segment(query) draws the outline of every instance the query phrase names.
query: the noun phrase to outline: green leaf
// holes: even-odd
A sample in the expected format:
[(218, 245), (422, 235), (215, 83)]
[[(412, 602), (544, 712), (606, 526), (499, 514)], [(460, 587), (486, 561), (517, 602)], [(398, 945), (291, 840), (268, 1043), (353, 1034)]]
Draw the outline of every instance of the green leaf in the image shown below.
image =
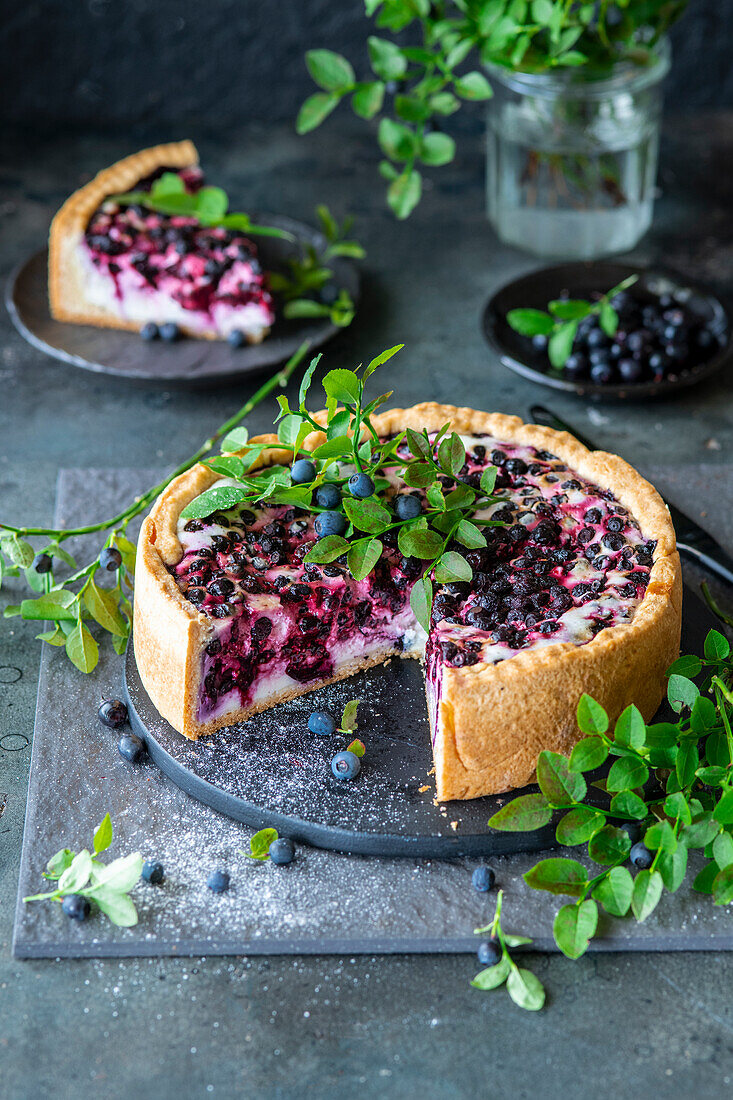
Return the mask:
[(721, 905), (728, 904), (733, 901), (733, 863), (721, 869), (714, 879), (712, 885), (712, 891), (715, 905)]
[(713, 816), (716, 821), (724, 825), (733, 824), (733, 789), (729, 789), (722, 796), (713, 810)]
[(127, 856), (118, 858), (98, 871), (95, 869), (95, 886), (103, 886), (112, 891), (126, 893), (136, 884), (140, 877), (143, 864), (142, 856), (138, 853), (133, 853)]
[(367, 84), (354, 92), (351, 102), (354, 112), (360, 117), (368, 120), (373, 118), (382, 108), (385, 90), (384, 83), (376, 81)]
[(720, 660), (724, 660), (730, 655), (730, 644), (725, 636), (717, 630), (713, 629), (709, 631), (705, 640), (704, 647), (705, 658), (710, 661)]
[(363, 757), (365, 753), (365, 747), (363, 741), (356, 739), (347, 746), (347, 751), (354, 753), (358, 757)]
[(225, 511), (251, 496), (251, 491), (243, 485), (239, 486), (232, 486), (214, 487), (205, 491), (188, 503), (181, 513), (181, 518), (205, 518), (217, 511)]
[(317, 446), (313, 452), (313, 458), (323, 460), (336, 458), (353, 454), (353, 445), (351, 439), (345, 436), (336, 436)]
[(507, 933), (503, 933), (503, 937), (506, 945), (508, 948), (527, 945), (533, 943), (532, 938), (516, 934)]
[(654, 822), (646, 831), (644, 841), (647, 847), (653, 850), (660, 849), (669, 853), (673, 852), (677, 849), (678, 843), (670, 822), (665, 819)]
[(548, 356), (553, 367), (558, 368), (564, 366), (571, 353), (579, 324), (575, 321), (570, 321), (559, 325), (548, 341)]
[(566, 321), (580, 319), (586, 317), (591, 311), (591, 306), (589, 302), (583, 300), (561, 299), (549, 302), (548, 308), (552, 315), (559, 320)]
[(605, 819), (603, 815), (587, 806), (580, 806), (566, 813), (559, 821), (556, 828), (556, 838), (559, 844), (566, 846), (578, 845), (586, 842), (603, 827)]
[(328, 372), (323, 379), (323, 387), (327, 396), (346, 405), (357, 405), (360, 399), (360, 385), (357, 375), (352, 371), (344, 369), (336, 369)]
[[(404, 344), (399, 344), (385, 350), (374, 357), (363, 371), (363, 380), (366, 381), (377, 369), (388, 361), (404, 347)], [(411, 430), (412, 429), (408, 429), (408, 437)], [(429, 443), (428, 445), (428, 453), (430, 453)], [(418, 434), (413, 432), (413, 435)]]
[(496, 965), (485, 969), (479, 972), (473, 979), (470, 984), (475, 988), (482, 990), (490, 990), (498, 987), (505, 982), (510, 972), (511, 964), (508, 956), (504, 955)]
[(435, 477), (435, 473), (433, 467), (428, 463), (419, 461), (410, 463), (403, 468), (402, 477), (406, 485), (417, 488), (423, 488), (429, 486), (433, 481)]
[(619, 316), (617, 312), (610, 304), (607, 300), (604, 300), (601, 305), (599, 318), (601, 327), (605, 334), (610, 337), (614, 336), (618, 328), (619, 320)]
[(318, 127), (332, 112), (339, 105), (341, 95), (334, 93), (329, 94), (320, 92), (312, 95), (305, 100), (301, 107), (296, 120), (296, 131), (299, 135), (303, 135)]
[(419, 152), (420, 159), (427, 165), (435, 167), (444, 165), (451, 162), (455, 156), (455, 142), (453, 138), (446, 134), (439, 132), (432, 132), (424, 135), (420, 143)]
[(415, 147), (415, 135), (413, 130), (403, 123), (387, 118), (383, 118), (380, 123), (378, 133), (378, 138), (381, 149), (394, 161), (407, 161), (414, 155)]
[(340, 536), (328, 535), (318, 541), (307, 553), (304, 560), (307, 563), (326, 564), (334, 561), (351, 548), (348, 541)]
[(357, 711), (360, 703), (360, 699), (356, 698), (348, 701), (344, 708), (341, 721), (340, 729), (343, 731), (354, 731), (357, 727)]
[(398, 546), (403, 555), (410, 557), (415, 557), (425, 560), (432, 560), (441, 552), (443, 545), (443, 539), (434, 531), (421, 528), (402, 526), (399, 531), (398, 538)]
[(75, 853), (68, 848), (64, 848), (55, 854), (47, 863), (46, 868), (45, 876), (49, 878), (56, 879), (70, 866), (74, 858)]
[(611, 868), (607, 874), (596, 886), (592, 892), (593, 898), (602, 904), (605, 910), (611, 915), (621, 917), (625, 916), (631, 904), (633, 889), (633, 879), (627, 867), (616, 866)]
[(369, 575), (381, 556), (383, 548), (382, 542), (375, 537), (366, 542), (360, 542), (351, 547), (348, 553), (347, 562), (350, 573), (356, 581), (362, 580)]
[(612, 865), (624, 859), (630, 851), (631, 843), (628, 833), (619, 827), (605, 825), (590, 841), (588, 845), (588, 853), (591, 859), (602, 865)]
[(671, 818), (681, 820), (683, 824), (689, 824), (691, 820), (691, 813), (688, 802), (684, 795), (679, 792), (667, 795), (664, 804), (664, 810)]
[(58, 880), (58, 889), (63, 895), (75, 893), (84, 888), (88, 882), (92, 867), (91, 854), (85, 849), (76, 854), (67, 868), (63, 871)]
[(59, 624), (56, 624), (52, 630), (42, 632), (35, 636), (36, 640), (40, 640), (55, 647), (64, 647), (66, 638)]
[(431, 96), (429, 100), (429, 107), (432, 112), (444, 116), (448, 116), (460, 109), (460, 104), (457, 98), (450, 92), (444, 91)]
[(82, 672), (89, 673), (96, 667), (99, 657), (98, 646), (89, 629), (79, 620), (66, 639), (66, 653), (74, 665)]
[(352, 65), (342, 56), (327, 49), (315, 49), (306, 52), (306, 65), (311, 76), (315, 83), (324, 90), (328, 92), (343, 91), (354, 84), (355, 77)]
[(390, 183), (387, 194), (387, 201), (392, 211), (398, 219), (403, 220), (409, 216), (420, 201), (422, 192), (422, 179), (420, 173), (413, 169), (411, 170), (406, 169)]
[(639, 871), (634, 881), (632, 897), (632, 910), (638, 922), (644, 922), (656, 907), (661, 897), (663, 888), (663, 882), (660, 872), (649, 869)]
[(548, 824), (552, 816), (552, 811), (545, 796), (540, 792), (516, 797), (500, 809), (489, 819), (488, 824), (491, 828), (502, 831), (517, 832), (527, 832), (537, 830)]
[(94, 853), (97, 855), (109, 848), (113, 838), (113, 828), (109, 812), (107, 813), (98, 827), (94, 835)]
[(391, 524), (391, 517), (387, 509), (374, 498), (359, 499), (346, 497), (343, 503), (345, 512), (356, 529), (367, 533), (378, 534), (385, 530)]
[(470, 581), (473, 575), (472, 568), (462, 555), (454, 551), (448, 551), (442, 555), (436, 564), (434, 573), (435, 579), (438, 583), (463, 582)]
[(711, 699), (701, 695), (697, 698), (693, 704), (690, 717), (692, 730), (697, 733), (701, 734), (715, 726), (717, 721), (717, 714), (715, 706)]
[(620, 715), (615, 725), (614, 740), (620, 744), (638, 750), (644, 745), (646, 728), (644, 720), (636, 705), (630, 704)]
[(419, 623), (427, 633), (430, 629), (430, 623), (433, 591), (431, 582), (428, 577), (424, 576), (415, 581), (410, 594), (410, 605)]
[(246, 447), (249, 437), (248, 429), (242, 426), (235, 428), (226, 435), (221, 442), (220, 448), (223, 453), (233, 453)]
[(100, 909), (117, 927), (134, 927), (138, 921), (138, 916), (134, 903), (130, 897), (107, 886), (100, 886), (93, 889), (89, 894)]
[(525, 336), (542, 335), (549, 335), (554, 329), (554, 320), (548, 313), (535, 309), (524, 308), (508, 311), (506, 319), (512, 329)]
[(432, 447), (430, 442), (424, 435), (417, 432), (410, 428), (407, 428), (406, 432), (410, 453), (417, 458), (429, 458), (432, 452)]
[(39, 621), (51, 620), (56, 622), (63, 621), (76, 621), (78, 617), (76, 604), (77, 598), (73, 593), (62, 589), (50, 592), (36, 599), (28, 600), (23, 600), (20, 606), (20, 613), (24, 620)]
[(470, 549), (484, 547), (487, 543), (484, 535), (478, 527), (468, 520), (460, 520), (460, 522), (454, 536), (458, 542)]
[(32, 545), (14, 533), (11, 538), (4, 542), (4, 547), (14, 565), (24, 569), (29, 568), (32, 564), (35, 555)]
[(720, 830), (719, 820), (715, 818), (708, 810), (697, 816), (690, 825), (683, 827), (679, 834), (679, 840), (689, 848), (703, 848), (712, 841)]
[(521, 1008), (532, 1011), (540, 1010), (544, 1006), (545, 996), (545, 990), (541, 983), (533, 973), (523, 968), (512, 968), (507, 981), (507, 989), (512, 1000)]
[(541, 861), (523, 875), (524, 880), (531, 888), (544, 890), (553, 894), (580, 896), (584, 894), (588, 884), (587, 872), (581, 863), (573, 859), (557, 857), (553, 857)]
[(405, 74), (407, 67), (407, 60), (398, 46), (391, 41), (373, 36), (368, 36), (367, 43), (371, 67), (378, 77), (385, 81), (397, 80)]
[(589, 942), (597, 929), (598, 913), (597, 906), (595, 901), (588, 899), (578, 904), (566, 904), (557, 912), (553, 926), (553, 931), (556, 944), (568, 958), (576, 959), (582, 956), (588, 948)]
[(297, 319), (309, 319), (330, 316), (331, 308), (328, 306), (307, 298), (299, 298), (287, 302), (283, 308), (283, 313), (286, 319), (294, 320)]
[(252, 836), (250, 842), (250, 857), (262, 861), (269, 859), (269, 847), (278, 837), (277, 830), (270, 828), (266, 828), (259, 831)]
[(679, 844), (673, 852), (662, 851), (657, 858), (657, 869), (661, 875), (665, 888), (672, 893), (678, 889), (684, 880), (686, 872), (688, 859), (688, 850), (683, 844)]
[(678, 713), (685, 707), (691, 708), (699, 695), (699, 689), (691, 680), (684, 676), (678, 674), (674, 674), (669, 676), (667, 692), (668, 700), (673, 710)]
[(669, 676), (675, 674), (691, 679), (699, 675), (702, 668), (702, 662), (697, 656), (689, 655), (683, 655), (674, 662), (667, 670), (666, 675)]
[(569, 771), (567, 758), (557, 753), (544, 750), (539, 755), (537, 763), (537, 781), (543, 793), (551, 806), (562, 806), (570, 802), (580, 802), (584, 798), (588, 788), (581, 774)]
[(129, 624), (120, 611), (117, 599), (109, 589), (103, 589), (97, 586), (94, 579), (90, 579), (84, 589), (83, 598), (88, 611), (94, 620), (107, 631), (115, 635), (123, 636), (129, 631)]
[(466, 461), (466, 452), (465, 447), (459, 435), (455, 432), (443, 439), (438, 448), (438, 462), (444, 472), (456, 478)]
[(642, 787), (647, 780), (649, 775), (648, 767), (642, 760), (630, 757), (622, 757), (614, 762), (607, 777), (607, 791), (619, 791)]
[(613, 797), (610, 804), (611, 813), (618, 816), (641, 820), (645, 818), (649, 812), (646, 804), (642, 798), (630, 790), (624, 790)]
[(489, 496), (493, 493), (495, 486), (498, 471), (495, 466), (489, 466), (482, 472), (480, 480), (480, 486), (483, 493)]
[(713, 884), (719, 872), (718, 864), (714, 861), (711, 861), (704, 866), (694, 879), (692, 886), (695, 891), (701, 893), (711, 895), (713, 891)]
[(224, 477), (239, 478), (245, 473), (245, 465), (239, 457), (231, 455), (225, 455), (211, 459), (207, 459), (205, 463), (210, 469)]
[(696, 743), (687, 740), (680, 742), (676, 758), (675, 765), (676, 774), (681, 787), (686, 787), (694, 781), (696, 771), (699, 764), (699, 755)]
[(718, 866), (723, 869), (733, 863), (733, 839), (729, 833), (725, 832), (720, 832), (713, 842), (712, 854)]
[(457, 95), (464, 99), (471, 101), (484, 100), (490, 98), (493, 94), (491, 86), (485, 76), (481, 72), (473, 70), (465, 74), (454, 82), (454, 88)]
[(608, 717), (603, 707), (590, 696), (584, 693), (580, 698), (577, 708), (577, 720), (580, 730), (584, 733), (590, 735), (603, 734), (608, 730), (609, 722)]
[(602, 765), (608, 756), (609, 748), (600, 737), (592, 736), (580, 740), (573, 748), (569, 761), (569, 770), (573, 772), (584, 772), (593, 770)]

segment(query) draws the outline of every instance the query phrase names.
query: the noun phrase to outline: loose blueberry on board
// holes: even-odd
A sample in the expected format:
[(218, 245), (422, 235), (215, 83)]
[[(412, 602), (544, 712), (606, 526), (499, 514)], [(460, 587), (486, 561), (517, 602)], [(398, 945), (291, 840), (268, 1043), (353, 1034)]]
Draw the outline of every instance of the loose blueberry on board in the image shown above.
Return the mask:
[(489, 941), (485, 941), (480, 944), (477, 953), (479, 963), (486, 967), (492, 967), (499, 963), (502, 957), (502, 949), (498, 938), (493, 937)]
[(327, 712), (321, 711), (313, 711), (308, 719), (308, 729), (313, 733), (319, 736), (329, 736), (335, 732), (336, 724), (333, 718)]
[(220, 870), (216, 870), (209, 875), (207, 882), (208, 887), (213, 893), (220, 894), (226, 892), (230, 884), (230, 876), (226, 871)]
[(640, 870), (647, 869), (651, 867), (654, 858), (652, 852), (641, 842), (637, 842), (632, 847), (629, 854), (629, 858), (632, 864)]
[(344, 516), (338, 511), (325, 511), (317, 516), (314, 523), (315, 532), (321, 538), (331, 535), (340, 535), (346, 530), (346, 521)]
[(141, 338), (146, 342), (150, 342), (159, 338), (160, 332), (158, 325), (153, 322), (148, 322), (141, 328), (140, 333)]
[(493, 870), (485, 865), (474, 869), (472, 876), (472, 885), (479, 893), (488, 892), (493, 888), (495, 881), (495, 874)]
[(356, 473), (349, 478), (348, 483), (348, 487), (351, 494), (358, 499), (364, 499), (370, 497), (375, 492), (375, 486), (371, 477), (364, 473)]
[(232, 329), (227, 337), (227, 341), (230, 346), (235, 349), (238, 349), (242, 347), (247, 343), (245, 335), (240, 329)]
[(400, 493), (395, 500), (395, 513), (398, 519), (405, 521), (413, 519), (422, 513), (422, 505), (419, 498), (410, 494)]
[(277, 838), (270, 846), (268, 850), (271, 862), (277, 865), (286, 865), (292, 862), (295, 856), (295, 847), (292, 841), (287, 838)]
[(134, 733), (125, 733), (120, 738), (118, 742), (118, 750), (121, 756), (129, 762), (134, 764), (140, 761), (145, 752), (145, 745), (143, 740)]
[(82, 921), (86, 920), (90, 913), (91, 909), (90, 903), (87, 898), (77, 894), (69, 894), (64, 897), (62, 901), (62, 909), (66, 916), (77, 921)]
[(359, 757), (354, 753), (348, 750), (344, 750), (335, 754), (331, 762), (331, 769), (334, 776), (339, 779), (346, 780), (351, 780), (355, 778), (359, 775), (361, 768), (361, 763)]
[(107, 571), (116, 571), (122, 564), (122, 557), (120, 551), (112, 547), (107, 547), (102, 550), (99, 556), (99, 563), (101, 568)]
[(171, 343), (177, 341), (181, 334), (179, 326), (175, 323), (164, 323), (160, 328), (160, 337), (165, 342)]
[(101, 722), (112, 729), (118, 729), (128, 721), (128, 711), (126, 705), (120, 699), (107, 699), (102, 702), (98, 710), (98, 716)]
[(341, 500), (341, 494), (339, 489), (335, 484), (326, 483), (318, 488), (315, 495), (317, 505), (322, 508), (332, 510), (337, 508)]
[(294, 484), (301, 484), (311, 482), (316, 476), (316, 467), (312, 461), (305, 459), (298, 459), (293, 464), (291, 468), (291, 479)]
[(163, 882), (165, 877), (164, 868), (161, 862), (152, 860), (148, 860), (144, 862), (141, 873), (143, 880), (152, 884), (159, 884)]
[(39, 553), (33, 558), (32, 567), (35, 572), (39, 574), (47, 574), (52, 568), (52, 564), (53, 564), (51, 556), (45, 553)]

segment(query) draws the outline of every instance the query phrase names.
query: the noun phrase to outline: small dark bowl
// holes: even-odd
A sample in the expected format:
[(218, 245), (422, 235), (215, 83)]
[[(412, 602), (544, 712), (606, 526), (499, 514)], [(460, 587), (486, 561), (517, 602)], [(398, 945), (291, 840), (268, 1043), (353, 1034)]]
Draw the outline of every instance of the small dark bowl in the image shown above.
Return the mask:
[[(498, 290), (486, 304), (482, 317), (482, 330), (488, 342), (498, 354), (503, 365), (521, 376), (554, 389), (589, 397), (610, 400), (646, 399), (664, 396), (684, 387), (694, 385), (721, 369), (731, 357), (731, 332), (730, 313), (718, 298), (674, 272), (658, 268), (641, 269), (619, 262), (582, 263), (576, 262), (541, 269), (522, 276)], [(713, 322), (724, 335), (724, 342), (703, 362), (657, 381), (600, 384), (589, 381), (570, 381), (550, 368), (545, 351), (536, 350), (529, 339), (514, 331), (507, 322), (507, 314), (511, 309), (528, 307), (546, 310), (548, 302), (566, 288), (572, 298), (591, 299), (593, 294), (604, 293), (631, 274), (637, 274), (639, 279), (632, 289), (633, 294), (672, 293), (685, 292), (685, 306), (702, 324)]]

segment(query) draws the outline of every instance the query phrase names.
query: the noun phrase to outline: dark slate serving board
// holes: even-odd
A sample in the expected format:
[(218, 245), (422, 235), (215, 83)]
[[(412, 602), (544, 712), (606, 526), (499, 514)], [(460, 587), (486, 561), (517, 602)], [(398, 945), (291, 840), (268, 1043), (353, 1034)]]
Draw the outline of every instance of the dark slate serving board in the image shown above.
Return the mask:
[[(67, 364), (101, 374), (117, 376), (133, 382), (159, 382), (167, 385), (206, 386), (231, 382), (286, 361), (307, 338), (312, 349), (318, 348), (341, 330), (328, 319), (287, 321), (278, 316), (269, 336), (260, 344), (233, 349), (224, 341), (182, 339), (172, 344), (156, 341), (146, 344), (137, 333), (59, 322), (53, 319), (49, 311), (47, 273), (48, 253), (45, 249), (33, 255), (11, 274), (6, 290), (5, 303), (15, 327), (26, 340), (41, 351)], [(257, 239), (259, 254), (266, 269), (280, 269), (297, 246), (286, 240), (263, 237)], [(262, 221), (289, 231), (299, 240), (321, 249), (326, 244), (323, 235), (312, 227), (285, 217), (262, 215)], [(358, 305), (361, 278), (354, 263), (337, 257), (331, 264), (337, 285), (346, 289)]]
[[(295, 862), (285, 869), (256, 863), (245, 856), (252, 830), (181, 792), (152, 762), (131, 767), (116, 753), (115, 735), (96, 720), (99, 697), (121, 694), (124, 662), (104, 646), (98, 671), (87, 678), (73, 669), (58, 650), (46, 648), (42, 661), (13, 949), (17, 957), (57, 957), (287, 953), (465, 952), (476, 949), (472, 929), (489, 920), (495, 895), (479, 895), (471, 888), (470, 873), (480, 860), (464, 857), (448, 860), (346, 855), (300, 844)], [(78, 849), (90, 843), (94, 827), (109, 810), (116, 834), (110, 857), (138, 850), (165, 863), (167, 879), (161, 887), (139, 883), (133, 892), (141, 919), (134, 929), (118, 929), (99, 916), (79, 925), (65, 918), (56, 904), (22, 904), (22, 896), (43, 889), (42, 871), (47, 858), (64, 845)], [(658, 910), (643, 924), (603, 919), (593, 950), (733, 949), (733, 915), (685, 886), (673, 897), (665, 897)], [(56, 521), (76, 524), (118, 506), (154, 480), (152, 471), (61, 471)], [(553, 950), (552, 923), (558, 900), (528, 888), (521, 877), (537, 856), (523, 853), (490, 857), (505, 896), (506, 928), (533, 935), (539, 949)], [(229, 893), (216, 897), (206, 888), (206, 877), (215, 868), (227, 868), (233, 881)], [(710, 495), (711, 508), (732, 494), (729, 469)], [(680, 481), (692, 494), (700, 485), (689, 469)], [(675, 499), (685, 507), (685, 493)]]

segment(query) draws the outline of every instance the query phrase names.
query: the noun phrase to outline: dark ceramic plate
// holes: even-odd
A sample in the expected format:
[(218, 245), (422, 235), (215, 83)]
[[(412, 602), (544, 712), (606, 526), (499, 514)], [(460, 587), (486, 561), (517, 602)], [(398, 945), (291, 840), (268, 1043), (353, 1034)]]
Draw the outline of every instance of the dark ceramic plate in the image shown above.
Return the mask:
[[(194, 384), (226, 383), (284, 362), (307, 338), (313, 348), (319, 347), (341, 330), (327, 319), (288, 321), (278, 317), (269, 336), (259, 345), (233, 349), (224, 341), (182, 339), (174, 344), (146, 343), (136, 333), (58, 322), (51, 317), (48, 306), (47, 249), (35, 254), (11, 275), (6, 292), (6, 305), (16, 328), (31, 345), (62, 362), (98, 373), (143, 382)], [(297, 243), (276, 238), (260, 237), (256, 242), (263, 266), (269, 270), (282, 269), (286, 260), (296, 252)], [(258, 215), (263, 221), (288, 231), (300, 241), (322, 248), (326, 241), (317, 230), (286, 217)], [(346, 289), (354, 301), (358, 302), (360, 281), (356, 266), (348, 260), (336, 259), (330, 262), (338, 286)]]
[[(619, 262), (576, 262), (540, 269), (513, 281), (495, 293), (485, 307), (482, 317), (482, 330), (488, 342), (499, 355), (503, 365), (521, 376), (557, 390), (612, 400), (655, 398), (697, 383), (720, 369), (731, 357), (731, 333), (730, 314), (721, 301), (707, 291), (686, 281), (683, 276), (660, 268), (641, 269)], [(515, 332), (508, 324), (506, 316), (511, 309), (526, 307), (543, 309), (566, 288), (572, 298), (589, 299), (593, 293), (606, 291), (631, 274), (639, 274), (639, 281), (634, 288), (634, 292), (683, 292), (688, 295), (686, 305), (701, 322), (713, 322), (725, 336), (725, 343), (706, 361), (688, 370), (669, 375), (660, 382), (616, 383), (604, 385), (587, 381), (570, 381), (552, 372), (545, 353), (534, 349), (529, 339)]]
[[(489, 856), (554, 847), (554, 826), (529, 833), (504, 833), (487, 829), (488, 818), (508, 800), (506, 794), (435, 805), (431, 750), (422, 671), (416, 661), (393, 658), (389, 663), (255, 715), (249, 721), (191, 743), (159, 716), (142, 685), (131, 645), (127, 652), (125, 679), (131, 726), (145, 740), (152, 760), (182, 790), (220, 812), (253, 828), (274, 827), (283, 835), (321, 848), (367, 855), (448, 858), (460, 855)], [(307, 717), (316, 708), (339, 716), (348, 698), (361, 698), (358, 735), (367, 746), (359, 778), (351, 783), (331, 778), (330, 759), (334, 752), (347, 746), (346, 738), (320, 738), (307, 731)], [(693, 592), (686, 590), (682, 643), (683, 652), (701, 652), (705, 635), (716, 620)]]

